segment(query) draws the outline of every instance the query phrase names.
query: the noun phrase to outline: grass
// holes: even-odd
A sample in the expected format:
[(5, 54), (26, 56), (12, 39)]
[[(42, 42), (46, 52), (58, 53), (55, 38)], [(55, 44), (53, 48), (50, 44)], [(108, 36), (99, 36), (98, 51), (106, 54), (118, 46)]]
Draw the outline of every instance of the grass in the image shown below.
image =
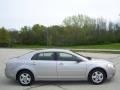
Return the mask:
[(46, 48), (56, 48), (71, 49), (72, 51), (83, 52), (91, 52), (100, 53), (98, 52), (102, 53), (100, 52), (105, 53), (115, 53), (120, 54), (120, 43), (114, 43), (110, 44), (98, 45), (86, 45), (72, 46), (47, 46), (33, 45), (20, 45), (16, 44), (18, 45), (13, 45), (12, 48), (18, 48), (22, 49), (20, 48), (24, 49), (28, 48), (26, 49), (32, 49), (36, 50)]
[(112, 44), (97, 45), (86, 45), (72, 46), (47, 46), (33, 45), (15, 45), (11, 47), (13, 48), (34, 48), (32, 49), (37, 48), (64, 48), (77, 49), (109, 49), (120, 50), (120, 43), (114, 43)]
[(97, 45), (85, 45), (77, 46), (73, 46), (70, 48), (74, 48), (87, 49), (117, 49), (118, 50), (119, 49), (120, 51), (120, 43), (114, 43), (112, 44)]

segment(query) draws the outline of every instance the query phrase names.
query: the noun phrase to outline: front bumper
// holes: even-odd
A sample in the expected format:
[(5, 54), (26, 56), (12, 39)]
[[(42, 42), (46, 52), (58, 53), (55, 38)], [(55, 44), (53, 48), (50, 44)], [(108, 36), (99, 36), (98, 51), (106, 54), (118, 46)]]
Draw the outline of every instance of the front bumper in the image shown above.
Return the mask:
[(107, 79), (112, 79), (115, 75), (116, 72), (115, 67), (114, 68), (110, 68), (108, 69), (109, 71), (108, 72)]

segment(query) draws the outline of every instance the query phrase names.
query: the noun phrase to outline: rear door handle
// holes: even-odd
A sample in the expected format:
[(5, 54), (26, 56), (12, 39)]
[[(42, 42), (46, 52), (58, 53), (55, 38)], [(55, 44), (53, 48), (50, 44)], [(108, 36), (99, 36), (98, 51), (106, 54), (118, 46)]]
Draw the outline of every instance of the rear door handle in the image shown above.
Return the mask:
[(63, 63), (59, 63), (59, 65), (65, 65)]

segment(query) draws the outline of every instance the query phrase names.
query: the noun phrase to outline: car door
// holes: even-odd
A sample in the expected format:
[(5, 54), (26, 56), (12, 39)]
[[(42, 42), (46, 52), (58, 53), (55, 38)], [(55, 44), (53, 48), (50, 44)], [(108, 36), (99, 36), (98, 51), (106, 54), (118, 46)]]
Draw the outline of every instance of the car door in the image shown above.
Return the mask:
[(56, 63), (55, 57), (55, 53), (53, 52), (43, 52), (35, 54), (32, 58), (34, 65), (34, 69), (36, 73), (37, 78), (41, 80), (56, 80), (57, 78)]
[(58, 76), (59, 80), (79, 80), (80, 78), (80, 80), (85, 78), (86, 68), (86, 62), (82, 61), (77, 62), (79, 61), (75, 61), (79, 59), (75, 56), (71, 54), (62, 52), (58, 52), (60, 53), (57, 53), (57, 68)]

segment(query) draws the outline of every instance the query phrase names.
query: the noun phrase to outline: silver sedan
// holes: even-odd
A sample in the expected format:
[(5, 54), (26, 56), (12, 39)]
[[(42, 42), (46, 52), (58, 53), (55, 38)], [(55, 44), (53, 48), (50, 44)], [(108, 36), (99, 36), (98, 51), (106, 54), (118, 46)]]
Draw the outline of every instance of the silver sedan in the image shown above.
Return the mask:
[(110, 62), (100, 59), (94, 59), (90, 57), (83, 56), (77, 53), (72, 52), (72, 51), (60, 49), (47, 49), (43, 50), (40, 50), (31, 52), (18, 57), (12, 58), (6, 63), (5, 73), (6, 77), (16, 80), (22, 85), (25, 86), (32, 84), (35, 81), (41, 80), (52, 81), (66, 81), (71, 80), (69, 81), (78, 80), (87, 80), (92, 83), (95, 84), (100, 84), (104, 82), (105, 80), (110, 79), (115, 75), (115, 69), (114, 65)]

